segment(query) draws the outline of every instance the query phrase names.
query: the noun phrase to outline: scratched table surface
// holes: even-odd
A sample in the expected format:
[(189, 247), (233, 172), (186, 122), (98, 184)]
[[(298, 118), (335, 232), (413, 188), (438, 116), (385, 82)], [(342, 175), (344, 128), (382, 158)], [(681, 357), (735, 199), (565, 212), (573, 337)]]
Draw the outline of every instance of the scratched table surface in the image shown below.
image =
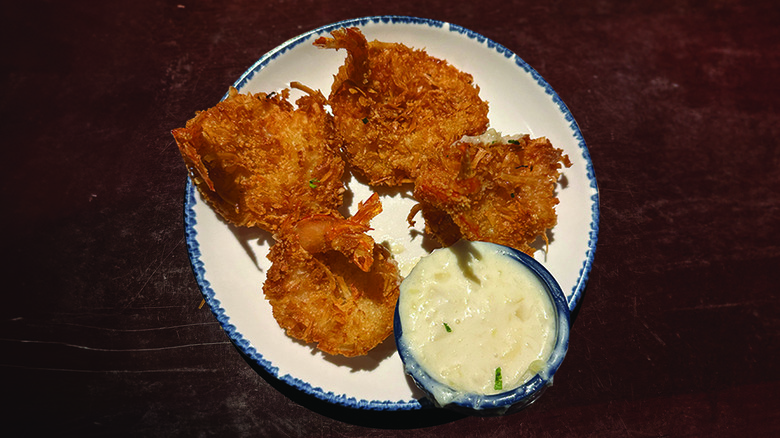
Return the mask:
[[(4, 3), (0, 10), (0, 118), (2, 125), (2, 297), (0, 332), (3, 436), (426, 436), (777, 436), (780, 432), (780, 322), (778, 300), (780, 275), (780, 10), (772, 1), (554, 1), (397, 1), (385, 7), (364, 1), (211, 1), (56, 2), (32, 0)], [(592, 273), (572, 326), (570, 349), (551, 389), (533, 406), (516, 414), (497, 418), (463, 417), (445, 411), (373, 412), (337, 407), (290, 389), (251, 365), (235, 348), (202, 299), (186, 249), (183, 213), (186, 172), (169, 131), (221, 98), (229, 86), (265, 52), (301, 33), (348, 18), (398, 14), (455, 23), (497, 41), (523, 58), (550, 83), (574, 115), (588, 144), (600, 191), (600, 233)]]

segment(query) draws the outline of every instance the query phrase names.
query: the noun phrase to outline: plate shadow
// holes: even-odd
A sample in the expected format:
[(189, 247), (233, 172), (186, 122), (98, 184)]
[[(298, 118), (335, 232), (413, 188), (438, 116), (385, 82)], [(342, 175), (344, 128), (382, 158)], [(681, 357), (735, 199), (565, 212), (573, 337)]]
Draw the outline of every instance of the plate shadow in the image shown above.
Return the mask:
[(449, 410), (435, 407), (429, 400), (424, 398), (420, 399), (422, 409), (412, 410), (384, 410), (358, 409), (332, 403), (306, 393), (282, 381), (267, 371), (242, 352), (240, 348), (234, 345), (237, 351), (250, 367), (254, 370), (275, 389), (296, 403), (319, 414), (342, 422), (364, 427), (383, 429), (413, 429), (424, 428), (449, 423), (466, 417), (466, 415)]

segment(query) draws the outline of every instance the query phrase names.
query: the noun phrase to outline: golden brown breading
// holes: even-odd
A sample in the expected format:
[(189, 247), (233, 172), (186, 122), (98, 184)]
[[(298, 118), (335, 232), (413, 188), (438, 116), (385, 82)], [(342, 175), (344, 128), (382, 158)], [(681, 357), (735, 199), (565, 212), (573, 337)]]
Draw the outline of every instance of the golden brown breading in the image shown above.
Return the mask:
[(292, 337), (316, 344), (319, 349), (330, 354), (348, 356), (363, 355), (383, 341), (392, 332), (394, 311), (399, 292), (400, 279), (397, 267), (384, 247), (377, 245), (367, 233), (369, 220), (382, 210), (378, 195), (374, 194), (353, 217), (346, 219), (334, 215), (314, 215), (293, 223), (285, 223), (275, 237), (276, 241), (267, 257), (272, 261), (263, 290), (273, 309), (273, 315), (282, 328)]
[(319, 213), (334, 211), (341, 206), (344, 189), (342, 179), (344, 164), (339, 152), (340, 140), (334, 128), (332, 118), (324, 109), (325, 96), (294, 82), (293, 86), (309, 93), (297, 100), (297, 109), (288, 101), (289, 89), (279, 94), (240, 94), (231, 86), (228, 98), (208, 110), (200, 112), (182, 128), (173, 130), (173, 134), (194, 182), (206, 201), (229, 222), (241, 226), (257, 226), (271, 232), (276, 231), (284, 220)]
[(539, 235), (546, 241), (546, 231), (556, 224), (555, 205), (559, 202), (555, 195), (555, 187), (562, 164), (568, 167), (572, 164), (561, 149), (557, 149), (545, 138), (531, 139), (528, 135), (515, 139), (493, 142), (458, 141), (444, 149), (442, 155), (427, 161), (415, 182), (414, 198), (420, 203), (427, 230), (447, 246), (462, 237), (474, 241), (487, 241), (509, 246), (530, 254), (536, 250), (530, 246)]
[[(532, 139), (528, 136), (494, 142), (466, 137), (484, 133), (488, 125), (488, 104), (481, 100), (472, 76), (428, 54), (397, 43), (368, 42), (359, 30), (351, 28), (332, 31), (333, 38), (317, 38), (315, 46), (347, 50), (347, 59), (336, 74), (329, 98), (298, 83), (290, 84), (308, 94), (297, 100), (297, 109), (288, 101), (289, 89), (279, 94), (241, 94), (231, 88), (229, 97), (172, 132), (192, 178), (205, 200), (224, 218), (235, 225), (254, 226), (273, 232), (275, 241), (267, 257), (272, 261), (263, 289), (278, 323), (292, 337), (315, 344), (324, 352), (350, 357), (366, 354), (391, 334), (400, 280), (398, 269), (388, 252), (368, 235), (370, 220), (382, 211), (378, 195), (372, 195), (353, 217), (346, 219), (336, 210), (342, 205), (344, 162), (339, 154), (342, 150), (352, 169), (366, 177), (371, 185), (396, 185), (413, 182), (417, 207), (409, 214), (409, 222), (421, 210), (427, 230), (447, 246), (461, 238), (504, 244), (533, 254), (532, 242), (555, 225), (555, 186), (561, 165), (570, 166), (569, 158), (544, 138)], [(329, 103), (333, 117), (325, 111)]]
[(357, 28), (342, 28), (331, 32), (333, 38), (320, 37), (314, 44), (319, 47), (335, 49), (346, 49), (348, 58), (335, 77), (329, 99), (335, 118), (336, 127), (344, 139), (344, 148), (350, 165), (366, 177), (371, 185), (398, 185), (416, 177), (420, 167), (420, 161), (431, 155), (438, 155), (440, 149), (465, 135), (476, 135), (484, 132), (488, 124), (488, 104), (479, 98), (479, 89), (473, 82), (472, 76), (457, 69), (446, 62), (428, 55), (425, 51), (412, 49), (400, 43), (369, 42)]

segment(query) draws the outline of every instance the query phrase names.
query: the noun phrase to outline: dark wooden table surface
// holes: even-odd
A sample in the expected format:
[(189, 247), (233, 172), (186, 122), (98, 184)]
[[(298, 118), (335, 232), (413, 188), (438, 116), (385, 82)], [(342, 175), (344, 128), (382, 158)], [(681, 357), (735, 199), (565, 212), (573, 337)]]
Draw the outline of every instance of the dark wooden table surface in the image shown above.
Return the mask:
[[(367, 1), (59, 1), (4, 2), (0, 10), (0, 120), (2, 124), (2, 297), (0, 332), (3, 436), (473, 436), (777, 436), (780, 432), (780, 305), (780, 29), (780, 9), (771, 1), (428, 1), (399, 0), (383, 7)], [(304, 31), (345, 19), (388, 14), (423, 17), (455, 23), (503, 44), (539, 71), (565, 101), (578, 122), (589, 147), (600, 190), (600, 235), (591, 277), (573, 326), (569, 352), (552, 388), (531, 408), (503, 418), (462, 418), (438, 411), (387, 413), (342, 409), (289, 390), (256, 370), (238, 353), (208, 308), (198, 308), (202, 298), (187, 256), (182, 215), (186, 173), (170, 132), (199, 110), (214, 105), (243, 71), (269, 50)]]

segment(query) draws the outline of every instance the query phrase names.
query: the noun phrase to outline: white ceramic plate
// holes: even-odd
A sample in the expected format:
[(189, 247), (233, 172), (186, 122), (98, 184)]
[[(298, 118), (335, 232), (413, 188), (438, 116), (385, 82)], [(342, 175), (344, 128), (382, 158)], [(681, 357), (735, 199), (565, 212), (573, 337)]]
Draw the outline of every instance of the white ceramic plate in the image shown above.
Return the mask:
[[(558, 188), (558, 225), (553, 229), (549, 252), (537, 251), (536, 256), (555, 277), (566, 294), (571, 310), (576, 306), (584, 288), (593, 258), (598, 232), (598, 191), (587, 148), (577, 125), (564, 103), (538, 73), (517, 56), (497, 43), (464, 28), (432, 20), (397, 16), (382, 16), (357, 19), (328, 25), (291, 39), (262, 57), (233, 85), (242, 92), (281, 91), (293, 80), (328, 93), (335, 73), (345, 58), (344, 51), (317, 49), (311, 43), (318, 37), (340, 27), (358, 26), (369, 40), (400, 42), (412, 47), (425, 49), (430, 55), (446, 60), (456, 67), (473, 75), (481, 90), (480, 96), (489, 102), (491, 127), (505, 134), (527, 133), (535, 137), (544, 135), (569, 155), (573, 165), (563, 171), (562, 181)], [(262, 284), (270, 264), (265, 256), (273, 240), (265, 233), (232, 227), (223, 222), (202, 199), (189, 181), (186, 189), (185, 216), (188, 249), (197, 280), (207, 303), (232, 340), (244, 354), (275, 377), (299, 390), (323, 400), (350, 408), (384, 410), (414, 410), (429, 406), (422, 394), (406, 376), (391, 336), (366, 357), (348, 359), (328, 356), (312, 347), (289, 338), (276, 323), (262, 292)], [(406, 192), (381, 192), (384, 211), (372, 221), (374, 239), (391, 247), (403, 273), (408, 272), (418, 258), (435, 247), (422, 234), (423, 221), (419, 216), (416, 229), (407, 229), (406, 216), (414, 202)], [(353, 195), (346, 200), (344, 211), (353, 214), (359, 201), (366, 200), (372, 191), (353, 179), (347, 184)]]

